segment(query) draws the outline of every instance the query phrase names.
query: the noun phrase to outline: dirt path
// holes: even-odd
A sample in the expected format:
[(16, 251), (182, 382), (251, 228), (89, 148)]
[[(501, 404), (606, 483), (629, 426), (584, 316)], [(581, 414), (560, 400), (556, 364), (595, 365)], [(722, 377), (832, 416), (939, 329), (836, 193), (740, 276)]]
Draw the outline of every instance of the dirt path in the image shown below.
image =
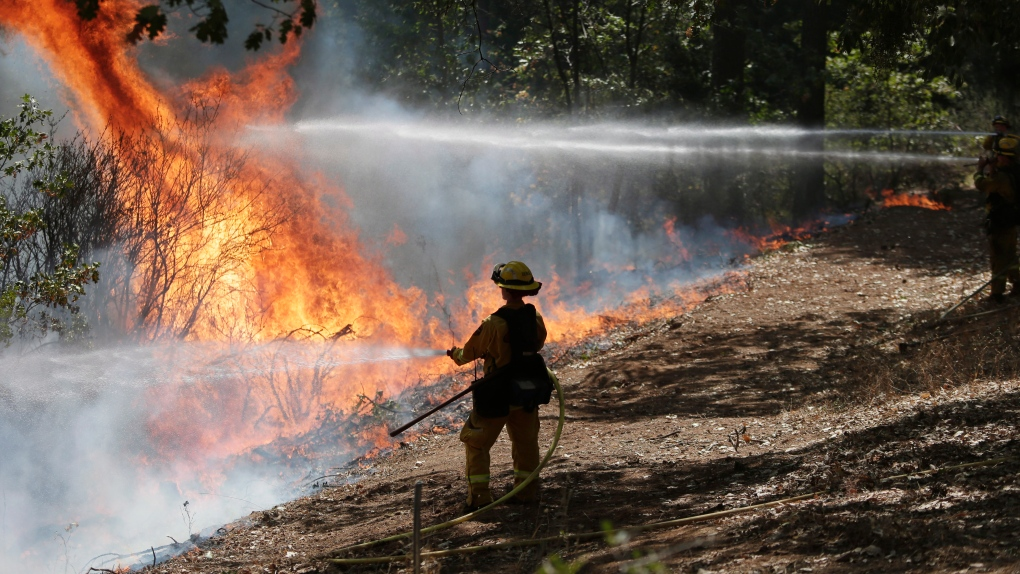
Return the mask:
[[(425, 550), (433, 551), (601, 530), (606, 523), (619, 527), (660, 522), (820, 492), (811, 500), (686, 525), (656, 528), (607, 542), (597, 539), (555, 542), (427, 559), (423, 572), (536, 572), (553, 553), (589, 572), (1020, 572), (1020, 463), (1014, 460), (985, 465), (989, 460), (1020, 455), (1016, 438), (1020, 396), (1016, 308), (931, 327), (934, 319), (987, 277), (977, 198), (964, 198), (952, 212), (895, 207), (870, 214), (839, 230), (754, 260), (746, 272), (729, 278), (732, 293), (713, 297), (686, 314), (643, 325), (629, 325), (561, 353), (557, 367), (566, 395), (567, 420), (558, 449), (544, 471), (541, 504), (498, 508), (487, 516), (426, 537)], [(440, 428), (353, 473), (359, 479), (248, 517), (186, 555), (145, 571), (166, 573), (411, 572), (408, 563), (338, 567), (327, 562), (337, 548), (409, 530), (413, 484), (423, 482), (423, 524), (430, 525), (458, 517), (463, 500), (462, 450), (455, 434)], [(493, 452), (496, 492), (512, 481), (505, 434)], [(542, 445), (549, 445), (557, 421), (553, 404), (543, 409)], [(393, 543), (357, 553), (366, 557), (406, 553), (407, 544)], [(961, 308), (954, 316), (992, 309), (976, 301)], [(918, 473), (967, 463), (982, 464), (940, 473)]]

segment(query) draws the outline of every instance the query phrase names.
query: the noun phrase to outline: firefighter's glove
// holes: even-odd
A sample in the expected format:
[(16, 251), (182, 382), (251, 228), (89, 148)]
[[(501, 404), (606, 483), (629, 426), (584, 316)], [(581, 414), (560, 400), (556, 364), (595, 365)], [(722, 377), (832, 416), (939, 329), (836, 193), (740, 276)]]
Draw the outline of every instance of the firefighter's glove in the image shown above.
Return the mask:
[(459, 351), (462, 350), (455, 346), (450, 349), (446, 351), (446, 355), (451, 358), (454, 358), (455, 354)]

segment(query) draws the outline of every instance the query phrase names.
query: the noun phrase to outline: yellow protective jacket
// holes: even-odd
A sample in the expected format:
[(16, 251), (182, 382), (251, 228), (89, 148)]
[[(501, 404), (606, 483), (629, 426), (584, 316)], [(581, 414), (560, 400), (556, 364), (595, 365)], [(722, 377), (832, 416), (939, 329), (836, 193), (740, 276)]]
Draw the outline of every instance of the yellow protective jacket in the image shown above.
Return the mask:
[[(498, 368), (506, 366), (511, 360), (511, 348), (508, 338), (508, 327), (506, 321), (495, 315), (489, 315), (481, 324), (465, 344), (463, 348), (454, 348), (451, 357), (459, 365), (463, 365), (477, 359), (484, 359), (484, 374), (490, 374)], [(547, 332), (542, 316), (536, 312), (536, 319), (538, 350), (542, 348), (547, 337)], [(516, 310), (522, 308), (525, 304), (521, 302), (514, 304), (508, 303), (505, 307)]]

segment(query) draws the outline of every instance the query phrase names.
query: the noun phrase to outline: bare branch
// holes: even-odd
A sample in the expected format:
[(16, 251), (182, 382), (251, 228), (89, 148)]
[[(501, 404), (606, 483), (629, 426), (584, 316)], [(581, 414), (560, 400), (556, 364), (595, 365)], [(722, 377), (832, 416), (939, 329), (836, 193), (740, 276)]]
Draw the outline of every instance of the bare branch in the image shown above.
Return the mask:
[(457, 100), (458, 113), (463, 114), (461, 107), (461, 102), (468, 85), (478, 66), (484, 62), (488, 64), (492, 70), (490, 76), (501, 70), (484, 55), (482, 37), (483, 35), (477, 8), (477, 0), (471, 0), (471, 8), (478, 37), (477, 48), (471, 52), (477, 52), (478, 56), (478, 60), (473, 64), (467, 76), (462, 84)]

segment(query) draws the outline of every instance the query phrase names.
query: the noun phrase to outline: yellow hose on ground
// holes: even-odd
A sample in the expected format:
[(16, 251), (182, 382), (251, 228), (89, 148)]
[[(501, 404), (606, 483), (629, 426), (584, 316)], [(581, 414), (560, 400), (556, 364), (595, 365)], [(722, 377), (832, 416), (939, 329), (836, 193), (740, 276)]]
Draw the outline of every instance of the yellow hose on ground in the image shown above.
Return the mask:
[[(449, 521), (421, 529), (421, 535), (442, 530), (475, 518), (508, 501), (520, 491), (537, 478), (541, 470), (551, 458), (557, 446), (562, 433), (565, 419), (565, 403), (562, 389), (557, 378), (554, 374), (551, 378), (556, 389), (559, 403), (559, 416), (558, 425), (552, 442), (548, 450), (538, 466), (526, 479), (502, 497), (479, 509)], [(346, 547), (333, 551), (332, 554), (367, 548), (375, 545), (402, 539), (413, 536), (413, 530), (381, 539), (366, 542)]]

